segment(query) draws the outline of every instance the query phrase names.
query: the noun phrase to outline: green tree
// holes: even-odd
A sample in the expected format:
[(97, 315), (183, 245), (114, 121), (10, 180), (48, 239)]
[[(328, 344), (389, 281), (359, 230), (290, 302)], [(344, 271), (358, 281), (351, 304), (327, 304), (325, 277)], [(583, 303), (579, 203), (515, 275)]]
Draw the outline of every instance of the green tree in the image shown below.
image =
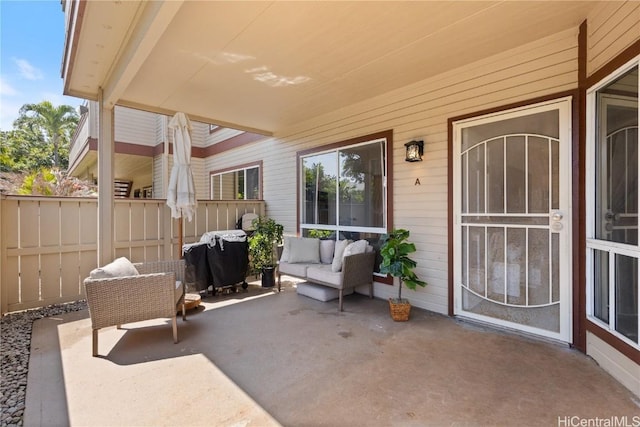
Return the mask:
[(5, 172), (12, 171), (14, 167), (15, 163), (12, 156), (12, 153), (9, 147), (8, 141), (5, 137), (6, 132), (0, 130), (0, 172)]
[[(38, 170), (44, 167), (51, 167), (52, 163), (52, 152), (51, 148), (45, 141), (43, 135), (27, 128), (21, 129), (14, 129), (10, 131), (0, 131), (0, 171), (7, 172), (28, 172)], [(68, 156), (63, 158), (65, 164), (68, 163)]]
[[(77, 126), (79, 118), (74, 108), (68, 105), (55, 106), (49, 101), (43, 101), (37, 104), (26, 104), (22, 106), (19, 112), (20, 116), (14, 121), (14, 127), (22, 130), (28, 133), (38, 134), (43, 136), (46, 143), (52, 147), (53, 155), (52, 167), (65, 169), (68, 165), (68, 148), (70, 140)], [(61, 159), (61, 154), (66, 155), (66, 164)]]

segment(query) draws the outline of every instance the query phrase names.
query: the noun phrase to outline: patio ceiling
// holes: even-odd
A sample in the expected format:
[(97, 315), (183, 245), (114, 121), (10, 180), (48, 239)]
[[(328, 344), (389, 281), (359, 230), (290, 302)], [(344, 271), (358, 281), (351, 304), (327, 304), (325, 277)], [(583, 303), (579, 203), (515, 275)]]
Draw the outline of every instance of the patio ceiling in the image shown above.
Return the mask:
[(64, 94), (96, 100), (102, 87), (104, 102), (168, 114), (182, 110), (196, 120), (264, 134), (271, 134), (289, 126), (390, 91), (580, 24), (595, 3), (587, 1), (568, 2), (522, 1), (414, 2), (240, 2), (176, 1), (160, 2), (92, 1), (74, 3), (76, 18), (70, 21), (63, 65)]

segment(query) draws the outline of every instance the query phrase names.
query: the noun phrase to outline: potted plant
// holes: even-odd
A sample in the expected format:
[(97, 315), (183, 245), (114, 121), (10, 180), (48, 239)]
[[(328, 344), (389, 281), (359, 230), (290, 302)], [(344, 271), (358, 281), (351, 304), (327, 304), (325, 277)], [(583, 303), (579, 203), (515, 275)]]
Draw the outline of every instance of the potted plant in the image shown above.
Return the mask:
[(389, 301), (391, 315), (394, 321), (408, 321), (411, 306), (408, 300), (402, 298), (401, 294), (403, 283), (411, 290), (415, 290), (417, 286), (425, 287), (427, 283), (419, 279), (413, 270), (417, 266), (416, 262), (408, 257), (407, 255), (416, 251), (415, 245), (406, 241), (411, 233), (407, 230), (403, 229), (394, 229), (393, 231), (382, 238), (382, 245), (380, 252), (382, 259), (380, 266), (380, 272), (388, 274), (399, 279), (398, 298), (390, 298)]
[(255, 271), (260, 271), (262, 274), (261, 282), (263, 287), (271, 287), (275, 285), (275, 267), (277, 262), (275, 254), (277, 245), (281, 244), (283, 240), (283, 226), (269, 218), (259, 217), (253, 220), (253, 233), (249, 238), (249, 253), (252, 265)]

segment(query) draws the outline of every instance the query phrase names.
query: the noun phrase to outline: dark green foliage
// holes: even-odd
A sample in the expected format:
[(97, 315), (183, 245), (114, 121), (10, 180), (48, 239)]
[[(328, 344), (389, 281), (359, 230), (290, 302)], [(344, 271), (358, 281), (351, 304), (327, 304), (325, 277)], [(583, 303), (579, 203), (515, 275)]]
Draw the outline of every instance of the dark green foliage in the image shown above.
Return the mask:
[(52, 167), (65, 170), (68, 166), (69, 144), (72, 136), (76, 129), (79, 118), (73, 107), (66, 105), (54, 106), (48, 101), (44, 101), (38, 104), (26, 104), (19, 110), (20, 115), (13, 123), (14, 129), (10, 131), (0, 131), (0, 171), (30, 172)]
[(399, 278), (399, 284), (398, 299), (401, 300), (401, 293), (403, 282), (410, 290), (415, 290), (417, 286), (425, 287), (427, 283), (419, 279), (413, 270), (418, 265), (415, 261), (408, 257), (408, 254), (416, 252), (415, 244), (405, 241), (409, 238), (410, 232), (404, 229), (394, 229), (392, 232), (382, 237), (382, 245), (380, 252), (383, 260), (380, 266), (380, 273), (387, 274)]
[(249, 239), (249, 252), (252, 265), (254, 269), (258, 270), (267, 267), (273, 267), (276, 263), (275, 251), (276, 245), (282, 244), (283, 238), (283, 225), (276, 223), (273, 219), (269, 219), (262, 217), (258, 217), (253, 222), (253, 226), (255, 230)]

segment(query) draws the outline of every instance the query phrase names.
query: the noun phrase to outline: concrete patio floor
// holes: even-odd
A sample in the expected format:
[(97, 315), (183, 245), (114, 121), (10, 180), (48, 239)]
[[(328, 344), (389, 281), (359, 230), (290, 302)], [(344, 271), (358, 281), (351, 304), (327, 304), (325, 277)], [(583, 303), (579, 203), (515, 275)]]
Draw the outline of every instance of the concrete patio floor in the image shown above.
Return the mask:
[(270, 426), (398, 426), (575, 425), (582, 420), (605, 419), (640, 423), (640, 407), (637, 399), (584, 354), (560, 345), (478, 326), (414, 308), (409, 323), (395, 323), (389, 318), (387, 302), (358, 295), (345, 296), (345, 311), (339, 314), (336, 301), (324, 303), (295, 294), (295, 281), (288, 280), (281, 294), (252, 285), (249, 292), (203, 299), (202, 307), (190, 311), (186, 322), (178, 321), (179, 344), (172, 343), (170, 321), (166, 319), (125, 325), (125, 329), (106, 328), (100, 331), (99, 358), (91, 357), (91, 330), (87, 310), (39, 320), (34, 323), (24, 426)]

